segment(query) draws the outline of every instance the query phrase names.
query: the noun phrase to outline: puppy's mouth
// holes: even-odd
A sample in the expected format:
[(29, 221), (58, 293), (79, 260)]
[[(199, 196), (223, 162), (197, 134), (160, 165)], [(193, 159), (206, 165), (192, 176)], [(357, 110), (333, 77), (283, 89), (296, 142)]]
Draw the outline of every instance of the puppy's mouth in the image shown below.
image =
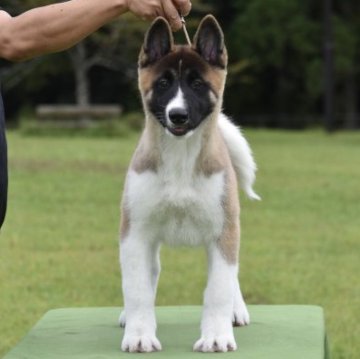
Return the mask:
[(167, 128), (171, 134), (178, 137), (186, 135), (191, 129), (190, 128), (188, 125), (189, 124), (178, 125), (170, 124)]

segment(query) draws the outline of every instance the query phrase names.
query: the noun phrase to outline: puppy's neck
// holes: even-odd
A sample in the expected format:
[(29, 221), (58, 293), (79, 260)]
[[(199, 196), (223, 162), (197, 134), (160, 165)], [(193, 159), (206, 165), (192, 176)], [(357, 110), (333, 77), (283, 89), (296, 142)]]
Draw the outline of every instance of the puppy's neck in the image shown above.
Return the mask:
[(201, 172), (201, 165), (198, 165), (203, 162), (203, 157), (207, 157), (211, 154), (217, 151), (216, 147), (217, 139), (219, 135), (217, 127), (219, 112), (215, 111), (193, 131), (184, 136), (177, 137), (167, 132), (151, 114), (146, 114), (146, 123), (142, 139), (143, 144), (148, 148), (147, 152), (152, 154), (158, 164), (159, 169), (169, 174), (171, 173), (175, 176), (179, 176), (182, 174), (187, 174), (191, 175)]

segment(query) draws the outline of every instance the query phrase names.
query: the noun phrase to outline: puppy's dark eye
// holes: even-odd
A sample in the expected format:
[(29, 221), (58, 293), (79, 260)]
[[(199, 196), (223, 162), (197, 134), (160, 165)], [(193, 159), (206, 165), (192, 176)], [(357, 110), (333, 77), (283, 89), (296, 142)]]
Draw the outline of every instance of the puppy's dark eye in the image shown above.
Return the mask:
[(160, 78), (157, 82), (157, 87), (160, 89), (164, 90), (169, 88), (171, 83), (169, 79), (165, 78)]
[(191, 83), (190, 85), (193, 90), (198, 91), (202, 89), (203, 85), (203, 81), (200, 79), (194, 79)]

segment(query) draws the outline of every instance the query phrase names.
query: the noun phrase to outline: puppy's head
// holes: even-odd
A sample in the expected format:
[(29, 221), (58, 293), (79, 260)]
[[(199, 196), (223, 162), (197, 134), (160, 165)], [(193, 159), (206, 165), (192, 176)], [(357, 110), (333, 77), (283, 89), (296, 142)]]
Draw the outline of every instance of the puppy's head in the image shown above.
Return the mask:
[(167, 132), (175, 136), (183, 136), (194, 130), (215, 111), (220, 110), (226, 75), (227, 57), (223, 33), (216, 19), (209, 14), (202, 20), (194, 37), (192, 46), (184, 45), (174, 45), (173, 36), (169, 25), (164, 18), (157, 18), (151, 26), (146, 35), (139, 59), (139, 86), (145, 110), (148, 116), (159, 122)]

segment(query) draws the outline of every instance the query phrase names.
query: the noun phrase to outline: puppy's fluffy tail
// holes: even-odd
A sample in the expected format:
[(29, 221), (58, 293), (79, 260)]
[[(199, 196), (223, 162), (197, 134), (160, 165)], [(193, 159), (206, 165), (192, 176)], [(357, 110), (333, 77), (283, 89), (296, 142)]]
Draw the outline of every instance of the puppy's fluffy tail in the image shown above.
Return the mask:
[(220, 114), (219, 121), (219, 128), (224, 138), (225, 142), (230, 154), (231, 160), (238, 178), (239, 184), (249, 198), (255, 200), (262, 200), (254, 191), (252, 187), (255, 181), (255, 173), (257, 169), (255, 162), (252, 155), (252, 152), (248, 143), (242, 134), (239, 128), (232, 123), (224, 114)]

